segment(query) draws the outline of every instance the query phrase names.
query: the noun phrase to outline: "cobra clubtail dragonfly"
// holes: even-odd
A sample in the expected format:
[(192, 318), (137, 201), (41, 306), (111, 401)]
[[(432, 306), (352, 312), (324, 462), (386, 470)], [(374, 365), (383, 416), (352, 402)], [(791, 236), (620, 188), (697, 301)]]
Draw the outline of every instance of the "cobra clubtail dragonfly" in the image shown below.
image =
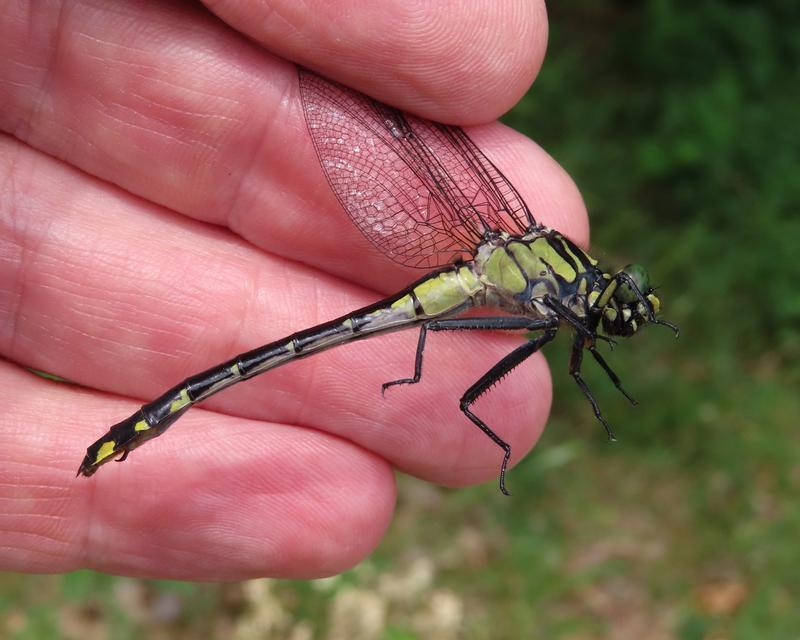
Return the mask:
[[(420, 327), (413, 377), (385, 383), (382, 387), (420, 382), (426, 336), (429, 331), (462, 330), (502, 330), (538, 332), (504, 357), (464, 393), (459, 409), (504, 452), (500, 470), (500, 490), (506, 494), (505, 475), (512, 448), (471, 410), (471, 405), (497, 381), (554, 338), (560, 326), (574, 331), (569, 370), (611, 439), (613, 433), (581, 375), (582, 352), (588, 351), (620, 391), (634, 403), (596, 348), (596, 341), (631, 336), (647, 323), (666, 325), (678, 333), (673, 325), (656, 317), (660, 306), (644, 268), (631, 264), (612, 275), (598, 267), (598, 262), (557, 231), (538, 224), (517, 191), (461, 128), (439, 124), (410, 115), (299, 68), (299, 85), (308, 131), (331, 189), (358, 229), (389, 258), (403, 265), (431, 270), (403, 291), (340, 318), (296, 333), (240, 355), (180, 383), (117, 424), (90, 446), (77, 474), (87, 476), (112, 459), (124, 460), (133, 449), (161, 434), (195, 404), (232, 385), (289, 362), (353, 340), (410, 327)], [(475, 307), (493, 308), (505, 314), (486, 317), (453, 317)]]

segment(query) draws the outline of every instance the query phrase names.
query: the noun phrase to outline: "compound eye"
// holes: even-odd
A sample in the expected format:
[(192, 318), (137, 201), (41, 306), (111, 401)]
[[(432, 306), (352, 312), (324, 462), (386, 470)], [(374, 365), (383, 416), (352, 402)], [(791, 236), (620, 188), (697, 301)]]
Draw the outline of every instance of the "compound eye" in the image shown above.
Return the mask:
[[(649, 275), (647, 271), (643, 266), (636, 264), (629, 264), (621, 271), (632, 279), (641, 294), (646, 296), (650, 289)], [(639, 300), (638, 296), (628, 282), (623, 281), (617, 290), (614, 294), (618, 301), (624, 304), (631, 304)]]

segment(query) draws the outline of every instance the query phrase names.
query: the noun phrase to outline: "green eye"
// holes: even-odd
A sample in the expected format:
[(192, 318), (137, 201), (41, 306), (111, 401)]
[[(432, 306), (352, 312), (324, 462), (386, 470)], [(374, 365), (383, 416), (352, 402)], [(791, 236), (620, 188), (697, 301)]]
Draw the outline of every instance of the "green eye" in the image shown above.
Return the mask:
[[(646, 295), (650, 288), (649, 275), (647, 271), (643, 266), (636, 264), (629, 264), (621, 271), (629, 276), (643, 295)], [(638, 297), (636, 293), (628, 283), (623, 281), (617, 290), (615, 296), (619, 302), (626, 304), (631, 304), (637, 301)]]

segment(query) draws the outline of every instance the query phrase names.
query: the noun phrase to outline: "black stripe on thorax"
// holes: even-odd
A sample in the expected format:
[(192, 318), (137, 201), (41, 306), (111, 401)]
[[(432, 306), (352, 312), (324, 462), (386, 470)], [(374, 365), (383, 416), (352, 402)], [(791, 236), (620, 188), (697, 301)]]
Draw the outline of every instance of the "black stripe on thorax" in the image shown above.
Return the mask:
[[(593, 272), (597, 269), (589, 260), (588, 255), (565, 236), (558, 234), (559, 243), (554, 244), (553, 246), (557, 253), (572, 265), (578, 275), (580, 275), (585, 272)], [(564, 246), (568, 247), (570, 251), (581, 262), (577, 265), (574, 259), (564, 248)]]

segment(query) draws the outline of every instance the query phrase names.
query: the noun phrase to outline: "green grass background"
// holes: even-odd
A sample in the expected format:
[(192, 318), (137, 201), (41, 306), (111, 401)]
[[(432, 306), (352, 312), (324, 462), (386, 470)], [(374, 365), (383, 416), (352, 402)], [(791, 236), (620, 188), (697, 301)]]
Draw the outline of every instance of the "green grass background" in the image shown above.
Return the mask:
[(223, 586), (121, 579), (84, 571), (64, 576), (0, 576), (0, 638), (387, 638), (536, 638), (581, 640), (594, 638), (777, 639), (800, 637), (800, 448), (798, 424), (800, 404), (800, 5), (793, 1), (649, 0), (644, 2), (559, 0), (550, 5), (551, 43), (542, 73), (529, 94), (505, 120), (535, 139), (568, 169), (581, 189), (591, 213), (593, 253), (610, 266), (636, 261), (647, 265), (660, 288), (665, 316), (682, 327), (679, 342), (666, 330), (651, 327), (613, 352), (612, 362), (642, 406), (631, 409), (593, 367), (587, 376), (621, 440), (611, 447), (564, 369), (568, 344), (563, 339), (548, 352), (556, 374), (556, 401), (549, 427), (535, 452), (511, 472), (512, 500), (500, 496), (494, 483), (466, 490), (445, 490), (403, 477), (398, 514), (388, 536), (374, 556), (344, 576), (316, 582), (257, 581)]

